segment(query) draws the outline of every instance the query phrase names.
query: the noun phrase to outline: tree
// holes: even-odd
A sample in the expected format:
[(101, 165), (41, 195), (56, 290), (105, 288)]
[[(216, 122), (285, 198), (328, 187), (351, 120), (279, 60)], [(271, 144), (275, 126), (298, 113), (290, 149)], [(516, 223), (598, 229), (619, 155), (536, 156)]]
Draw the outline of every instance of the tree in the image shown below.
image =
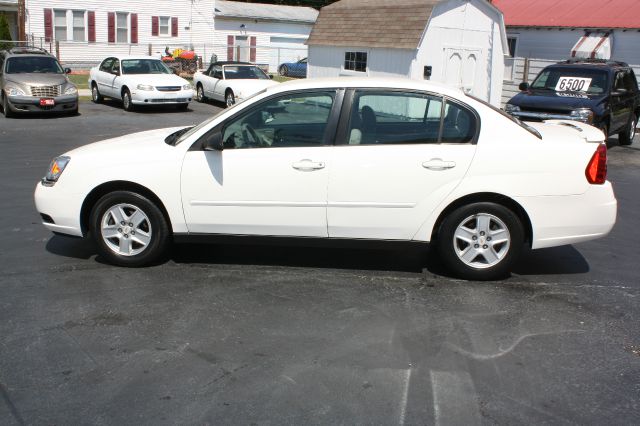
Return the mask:
[(12, 40), (7, 17), (3, 12), (0, 16), (0, 50), (7, 49), (13, 46), (13, 43), (9, 42)]

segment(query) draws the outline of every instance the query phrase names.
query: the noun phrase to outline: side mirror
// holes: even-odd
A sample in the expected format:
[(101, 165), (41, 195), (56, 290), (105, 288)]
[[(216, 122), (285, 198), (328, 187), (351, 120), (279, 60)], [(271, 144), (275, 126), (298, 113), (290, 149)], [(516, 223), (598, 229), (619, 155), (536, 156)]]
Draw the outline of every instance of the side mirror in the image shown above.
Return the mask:
[(520, 82), (519, 89), (521, 91), (525, 91), (529, 89), (529, 84), (526, 82), (522, 82), (521, 84)]
[(118, 70), (113, 70), (112, 73), (113, 74), (117, 76), (120, 76), (120, 71)]
[(222, 138), (222, 132), (214, 132), (214, 134), (206, 135), (202, 146), (204, 151), (223, 151), (224, 148)]
[(72, 70), (69, 68), (65, 68), (64, 71), (66, 74), (71, 74)]

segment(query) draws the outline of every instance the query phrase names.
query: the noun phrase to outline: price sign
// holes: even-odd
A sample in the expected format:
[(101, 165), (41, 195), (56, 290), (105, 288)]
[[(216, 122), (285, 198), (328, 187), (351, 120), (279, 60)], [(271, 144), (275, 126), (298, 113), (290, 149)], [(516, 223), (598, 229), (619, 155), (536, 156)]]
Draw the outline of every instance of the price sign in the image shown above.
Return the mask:
[(555, 89), (558, 92), (572, 91), (573, 92), (586, 92), (589, 88), (593, 78), (567, 77), (560, 77), (556, 86)]

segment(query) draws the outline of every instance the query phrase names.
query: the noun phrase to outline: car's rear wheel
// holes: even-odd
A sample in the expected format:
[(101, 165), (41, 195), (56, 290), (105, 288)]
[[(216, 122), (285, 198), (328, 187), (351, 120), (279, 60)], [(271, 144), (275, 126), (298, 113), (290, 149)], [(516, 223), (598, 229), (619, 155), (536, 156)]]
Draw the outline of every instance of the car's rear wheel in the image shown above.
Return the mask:
[(15, 116), (15, 115), (8, 104), (8, 101), (6, 96), (2, 95), (2, 103), (3, 115), (7, 118), (11, 118)]
[(133, 104), (130, 92), (128, 89), (125, 89), (122, 94), (122, 98), (123, 106), (124, 110), (129, 112), (134, 110), (134, 104)]
[(161, 210), (151, 200), (135, 192), (123, 191), (116, 191), (103, 196), (96, 204), (92, 210), (90, 218), (90, 232), (99, 249), (99, 254), (111, 263), (122, 266), (134, 267), (147, 265), (158, 260), (165, 254), (170, 242), (170, 232), (168, 224)]
[(279, 69), (279, 74), (282, 76), (287, 76), (288, 72), (288, 67), (286, 65), (282, 65)]
[(233, 91), (229, 90), (225, 95), (225, 103), (227, 107), (230, 107), (234, 105), (235, 103), (235, 97)]
[(201, 103), (205, 102), (206, 101), (206, 97), (204, 93), (204, 90), (202, 84), (198, 83), (197, 87), (196, 88), (196, 100)]
[(501, 278), (507, 275), (522, 250), (524, 239), (524, 233), (521, 221), (514, 212), (499, 204), (484, 202), (470, 204), (456, 209), (444, 219), (437, 237), (438, 250), (443, 260), (452, 272), (462, 278), (472, 280), (488, 280)]
[(96, 83), (93, 83), (92, 86), (92, 101), (95, 103), (102, 103), (104, 99), (102, 95), (100, 93), (98, 87)]
[(632, 143), (636, 133), (637, 117), (633, 115), (627, 128), (627, 129), (620, 133), (619, 134), (619, 145), (629, 145)]

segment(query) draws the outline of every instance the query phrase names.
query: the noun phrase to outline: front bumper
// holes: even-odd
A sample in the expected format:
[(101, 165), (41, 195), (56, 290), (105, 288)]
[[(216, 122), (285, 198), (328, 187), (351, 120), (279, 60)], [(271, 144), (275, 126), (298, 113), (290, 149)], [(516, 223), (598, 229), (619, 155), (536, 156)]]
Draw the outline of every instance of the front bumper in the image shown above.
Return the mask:
[(166, 92), (155, 90), (146, 91), (142, 90), (131, 91), (132, 103), (136, 105), (182, 104), (190, 103), (194, 97), (194, 91), (189, 89), (190, 90), (185, 90)]
[(21, 113), (63, 112), (70, 112), (76, 110), (78, 107), (78, 94), (72, 95), (63, 95), (51, 98), (44, 98), (46, 99), (54, 99), (54, 105), (50, 106), (44, 106), (40, 105), (41, 97), (23, 96), (8, 96), (7, 99), (9, 108), (12, 112)]
[(76, 236), (83, 236), (80, 221), (81, 202), (79, 200), (84, 199), (78, 194), (71, 194), (58, 188), (57, 184), (53, 186), (45, 186), (39, 181), (35, 188), (34, 199), (36, 208), (43, 220), (43, 225), (48, 229), (53, 232)]

